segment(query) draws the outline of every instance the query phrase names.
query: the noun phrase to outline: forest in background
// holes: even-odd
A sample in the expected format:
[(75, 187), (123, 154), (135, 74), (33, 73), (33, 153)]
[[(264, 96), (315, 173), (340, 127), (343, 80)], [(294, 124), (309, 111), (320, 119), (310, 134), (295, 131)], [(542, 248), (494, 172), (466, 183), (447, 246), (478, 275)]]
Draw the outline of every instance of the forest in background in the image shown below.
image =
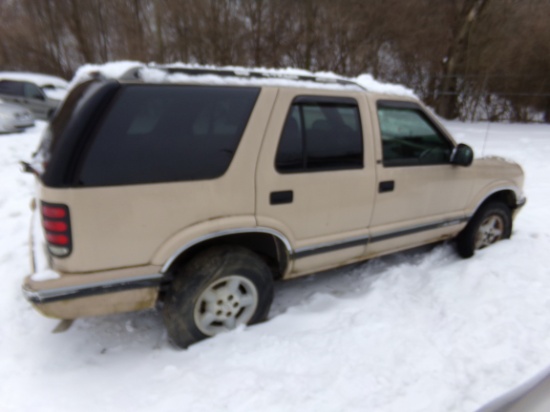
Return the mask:
[(411, 88), (440, 115), (450, 119), (473, 120), (550, 121), (550, 0), (200, 0), (0, 0), (0, 70), (33, 71), (58, 75), (69, 79), (81, 64), (120, 60), (165, 63), (177, 62), (264, 67), (296, 67), (316, 71), (330, 71), (349, 76), (370, 72), (378, 80), (403, 84)]

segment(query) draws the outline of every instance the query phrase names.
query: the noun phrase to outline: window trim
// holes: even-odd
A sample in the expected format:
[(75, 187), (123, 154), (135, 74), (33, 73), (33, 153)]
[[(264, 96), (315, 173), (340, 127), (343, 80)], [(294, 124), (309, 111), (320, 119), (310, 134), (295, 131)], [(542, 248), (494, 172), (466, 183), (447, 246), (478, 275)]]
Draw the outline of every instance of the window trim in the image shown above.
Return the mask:
[[(381, 149), (383, 145), (381, 127), (378, 112), (379, 108), (385, 108), (407, 110), (412, 110), (416, 112), (448, 143), (451, 149), (451, 156), (457, 145), (448, 134), (448, 133), (439, 126), (424, 109), (420, 104), (409, 101), (390, 100), (381, 99), (376, 101), (376, 112), (378, 124), (379, 140)], [(381, 154), (382, 158), (376, 163), (388, 168), (399, 167), (416, 167), (431, 166), (450, 165), (452, 164), (450, 159), (446, 162), (421, 164), (422, 163), (414, 163), (404, 160), (398, 160), (389, 164), (384, 160), (383, 150), (381, 150)]]
[[(294, 97), (290, 104), (279, 134), (277, 147), (275, 152), (274, 163), (274, 168), (278, 174), (283, 175), (308, 173), (331, 172), (336, 172), (354, 170), (361, 170), (365, 169), (365, 146), (364, 133), (359, 102), (354, 97), (336, 96), (310, 95), (300, 95)], [(306, 132), (304, 127), (301, 128), (302, 146), (302, 168), (299, 170), (293, 170), (287, 171), (279, 169), (277, 165), (277, 156), (280, 147), (285, 126), (290, 116), (295, 105), (299, 106), (300, 121), (305, 125), (305, 121), (302, 108), (304, 106), (314, 106), (321, 105), (331, 107), (351, 107), (357, 109), (358, 124), (361, 137), (361, 166), (357, 166), (341, 168), (307, 168), (307, 145)]]

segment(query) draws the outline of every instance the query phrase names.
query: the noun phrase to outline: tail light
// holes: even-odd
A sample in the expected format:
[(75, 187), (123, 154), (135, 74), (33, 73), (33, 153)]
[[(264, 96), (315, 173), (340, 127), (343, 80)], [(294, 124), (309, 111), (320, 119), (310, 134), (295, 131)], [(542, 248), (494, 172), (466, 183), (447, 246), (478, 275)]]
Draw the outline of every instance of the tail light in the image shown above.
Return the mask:
[(66, 257), (71, 253), (72, 247), (72, 242), (70, 226), (70, 218), (68, 206), (61, 204), (56, 204), (41, 202), (41, 207), (42, 225), (44, 229), (48, 250), (53, 256), (60, 257)]

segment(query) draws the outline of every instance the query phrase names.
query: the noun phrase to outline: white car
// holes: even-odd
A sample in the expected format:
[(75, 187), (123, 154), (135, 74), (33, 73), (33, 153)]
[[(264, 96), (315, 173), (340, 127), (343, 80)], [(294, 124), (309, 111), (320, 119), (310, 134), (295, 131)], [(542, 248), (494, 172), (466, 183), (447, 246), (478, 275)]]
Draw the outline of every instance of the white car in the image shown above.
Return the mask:
[(50, 120), (57, 108), (61, 103), (67, 93), (68, 81), (55, 76), (41, 74), (20, 72), (0, 72), (0, 98), (9, 103), (13, 103), (21, 105), (31, 110), (37, 118), (45, 120)]
[(21, 131), (28, 127), (34, 126), (35, 121), (34, 116), (31, 111), (21, 106), (4, 102), (0, 99), (0, 133), (11, 133)]

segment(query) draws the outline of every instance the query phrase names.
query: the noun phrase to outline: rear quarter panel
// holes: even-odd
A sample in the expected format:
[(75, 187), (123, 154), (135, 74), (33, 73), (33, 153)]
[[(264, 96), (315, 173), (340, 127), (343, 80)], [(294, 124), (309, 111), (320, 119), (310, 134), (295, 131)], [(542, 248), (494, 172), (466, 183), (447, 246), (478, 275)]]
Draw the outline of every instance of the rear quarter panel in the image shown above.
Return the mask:
[(160, 256), (168, 256), (172, 248), (176, 251), (179, 246), (173, 240), (188, 228), (198, 223), (230, 216), (250, 217), (247, 221), (254, 222), (255, 200), (254, 178), (257, 158), (266, 124), (276, 95), (276, 89), (263, 88), (259, 96), (238, 148), (228, 170), (220, 178), (209, 180), (154, 184), (89, 188), (56, 189), (39, 186), (39, 200), (69, 205), (73, 240), (73, 252), (68, 258), (53, 258), (53, 269), (70, 273), (79, 273), (151, 264), (155, 255), (161, 250)]

